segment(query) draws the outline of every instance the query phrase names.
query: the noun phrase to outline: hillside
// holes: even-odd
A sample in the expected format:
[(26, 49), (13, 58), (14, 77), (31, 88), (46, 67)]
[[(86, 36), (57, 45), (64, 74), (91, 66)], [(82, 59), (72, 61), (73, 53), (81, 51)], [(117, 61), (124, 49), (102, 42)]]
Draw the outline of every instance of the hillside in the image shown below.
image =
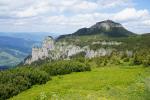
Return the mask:
[[(116, 32), (112, 32), (111, 30), (111, 35), (106, 32), (105, 32), (101, 34), (93, 34), (96, 32), (88, 34), (87, 34), (83, 32), (79, 33), (81, 32), (78, 33), (78, 31), (72, 34), (67, 35), (63, 35), (57, 38), (57, 41), (60, 42), (67, 42), (71, 44), (75, 44), (75, 45), (83, 47), (88, 45), (92, 49), (98, 49), (102, 47), (106, 47), (107, 49), (107, 47), (119, 49), (123, 49), (125, 48), (129, 50), (137, 49), (135, 50), (142, 48), (140, 47), (145, 48), (149, 48), (150, 46), (149, 41), (150, 43), (150, 33), (146, 33), (141, 35), (135, 34), (134, 33), (129, 31), (125, 29), (127, 32), (123, 33), (125, 32), (123, 30), (118, 33)], [(106, 42), (113, 42), (111, 41), (121, 42), (122, 44), (118, 46), (119, 45), (114, 46), (116, 45), (111, 46), (109, 45), (104, 45), (106, 46), (102, 45), (101, 45), (97, 43), (103, 42), (105, 41)], [(118, 34), (122, 34), (122, 36), (115, 36)], [(96, 24), (91, 27), (95, 27), (94, 26), (96, 27), (97, 24)], [(98, 23), (104, 23), (105, 21), (101, 22)], [(121, 25), (122, 26), (122, 25), (118, 23), (117, 24), (117, 25)], [(114, 21), (113, 23), (115, 23)], [(122, 27), (120, 27), (122, 28), (124, 27)], [(100, 30), (99, 32), (101, 32)]]
[(114, 22), (110, 20), (105, 20), (107, 21), (98, 22), (94, 25), (89, 28), (83, 28), (78, 30), (77, 32), (73, 33), (73, 35), (79, 35), (77, 36), (84, 35), (90, 35), (99, 34), (103, 34), (107, 36), (116, 37), (125, 37), (134, 35), (135, 34), (127, 30), (119, 23)]
[(150, 33), (146, 33), (142, 34), (142, 36), (145, 36), (150, 37)]
[(121, 100), (149, 100), (150, 90), (150, 72), (149, 74), (150, 68), (143, 68), (139, 66), (130, 67), (128, 66), (121, 67), (119, 66), (111, 66), (109, 67), (97, 68), (92, 70), (91, 72), (87, 72), (75, 73), (68, 75), (61, 76), (57, 76), (52, 78), (52, 81), (47, 82), (45, 85), (36, 85), (34, 86), (30, 89), (19, 94), (19, 95), (15, 96), (9, 100), (32, 100), (39, 99), (43, 98), (47, 100), (54, 100), (58, 99), (58, 100), (62, 99), (67, 100), (100, 100), (120, 100), (121, 97)]
[[(114, 48), (121, 49), (125, 48), (129, 49), (133, 49), (134, 46), (138, 44), (138, 45), (143, 46), (143, 44), (145, 44), (144, 46), (147, 46), (149, 41), (148, 39), (150, 38), (146, 35), (139, 35), (129, 31), (125, 28), (119, 23), (109, 20), (104, 20), (106, 21), (98, 22), (94, 25), (88, 28), (82, 28), (71, 34), (66, 35), (62, 35), (59, 37), (58, 37), (56, 41), (61, 42), (66, 42), (70, 43), (83, 47), (88, 45), (89, 46), (94, 49), (99, 49), (97, 48), (103, 47), (102, 45), (96, 43), (105, 41), (108, 42), (116, 41), (117, 42), (121, 42), (122, 44), (118, 46), (114, 46), (113, 47)], [(107, 47), (112, 47), (113, 46), (108, 46)]]
[(137, 35), (135, 34), (134, 33), (129, 31), (123, 27), (120, 23), (117, 23), (111, 20), (104, 20), (106, 21), (98, 22), (96, 24), (91, 26), (92, 27), (86, 28), (82, 28), (71, 34), (67, 35), (63, 35), (58, 38), (59, 39), (72, 36), (77, 36), (92, 35), (99, 35), (107, 37), (125, 37)]

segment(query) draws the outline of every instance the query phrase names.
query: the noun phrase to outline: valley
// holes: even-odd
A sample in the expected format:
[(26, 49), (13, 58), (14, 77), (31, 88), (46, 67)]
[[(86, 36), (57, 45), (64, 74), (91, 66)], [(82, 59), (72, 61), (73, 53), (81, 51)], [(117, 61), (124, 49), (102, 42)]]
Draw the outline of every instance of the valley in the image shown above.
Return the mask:
[(26, 40), (21, 38), (17, 38), (6, 36), (0, 36), (0, 66), (10, 66), (10, 67), (14, 66), (18, 64), (31, 52), (31, 47), (32, 49), (33, 44), (37, 43), (36, 41)]

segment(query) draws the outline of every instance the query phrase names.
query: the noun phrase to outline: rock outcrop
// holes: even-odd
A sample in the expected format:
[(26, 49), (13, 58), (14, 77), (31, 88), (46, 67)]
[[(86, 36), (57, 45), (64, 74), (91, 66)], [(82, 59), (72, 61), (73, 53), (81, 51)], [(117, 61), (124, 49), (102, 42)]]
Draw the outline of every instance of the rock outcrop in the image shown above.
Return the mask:
[(43, 60), (47, 58), (52, 59), (50, 60), (66, 59), (70, 59), (70, 57), (81, 52), (85, 52), (85, 57), (90, 58), (96, 57), (97, 56), (101, 56), (110, 55), (112, 51), (111, 49), (107, 49), (101, 48), (97, 50), (92, 50), (88, 47), (90, 46), (81, 47), (71, 44), (69, 44), (65, 42), (61, 43), (62, 42), (55, 42), (55, 40), (51, 37), (46, 37), (44, 41), (43, 42), (41, 47), (33, 47), (32, 50), (32, 55), (26, 59), (25, 58), (24, 64), (31, 64), (31, 63), (39, 60)]
[(90, 29), (92, 30), (97, 29), (105, 29), (103, 30), (109, 31), (110, 29), (115, 27), (116, 28), (123, 27), (121, 24), (114, 22), (110, 20), (106, 20), (106, 21), (99, 22), (92, 26), (91, 27)]
[(25, 60), (25, 64), (31, 64), (31, 63), (40, 59), (44, 59), (48, 57), (49, 56), (48, 52), (52, 50), (54, 50), (54, 41), (52, 37), (46, 37), (42, 44), (42, 47), (33, 47), (32, 50), (32, 55), (26, 59)]

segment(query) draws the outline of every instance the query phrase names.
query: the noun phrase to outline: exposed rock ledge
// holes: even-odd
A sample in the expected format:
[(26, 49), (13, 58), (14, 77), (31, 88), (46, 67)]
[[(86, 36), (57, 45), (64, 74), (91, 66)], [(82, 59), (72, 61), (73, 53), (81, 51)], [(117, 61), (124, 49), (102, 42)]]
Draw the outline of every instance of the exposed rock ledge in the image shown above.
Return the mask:
[[(24, 60), (24, 64), (31, 64), (31, 63), (39, 60), (43, 60), (47, 58), (52, 60), (65, 59), (69, 59), (73, 56), (79, 53), (83, 52), (85, 53), (85, 57), (88, 58), (100, 57), (101, 56), (111, 55), (111, 54), (113, 51), (113, 49), (109, 49), (109, 48), (107, 49), (101, 48), (97, 50), (93, 50), (88, 47), (90, 46), (81, 47), (71, 44), (69, 44), (65, 42), (56, 42), (53, 38), (49, 36), (50, 37), (46, 37), (42, 44), (43, 45), (39, 48), (40, 47), (36, 47), (32, 48), (32, 55), (31, 55), (27, 58)], [(123, 43), (119, 42), (114, 42), (116, 41), (108, 42), (105, 41), (101, 42), (96, 42), (93, 44), (97, 43), (95, 44), (101, 44), (110, 46), (111, 45), (120, 45)], [(131, 51), (126, 50), (126, 51), (123, 52), (128, 56), (132, 56), (133, 52)]]
[(98, 56), (103, 56), (110, 55), (112, 51), (111, 49), (107, 49), (101, 48), (97, 50), (92, 50), (87, 46), (86, 46), (82, 48), (78, 46), (72, 44), (68, 44), (64, 42), (65, 43), (55, 42), (55, 40), (51, 37), (46, 37), (42, 44), (42, 47), (39, 48), (37, 47), (32, 48), (32, 55), (26, 59), (25, 58), (24, 64), (31, 64), (31, 63), (36, 61), (40, 59), (42, 60), (48, 58), (53, 60), (62, 59), (68, 59), (72, 56), (81, 52), (85, 52), (85, 57), (90, 58), (92, 58)]

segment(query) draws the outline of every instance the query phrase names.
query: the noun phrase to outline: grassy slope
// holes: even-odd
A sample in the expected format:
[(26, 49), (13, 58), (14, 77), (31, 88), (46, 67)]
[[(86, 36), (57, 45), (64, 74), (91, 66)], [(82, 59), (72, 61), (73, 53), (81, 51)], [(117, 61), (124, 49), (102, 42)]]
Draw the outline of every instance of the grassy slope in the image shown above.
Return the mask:
[[(131, 67), (133, 68), (126, 66), (123, 67), (110, 67), (98, 68), (94, 69), (90, 72), (85, 72), (69, 74), (68, 75), (60, 76), (53, 77), (53, 80), (48, 82), (44, 85), (36, 85), (32, 87), (32, 88), (10, 99), (15, 100), (106, 100), (148, 100), (150, 99), (149, 94), (150, 96), (150, 68), (135, 67)], [(41, 99), (45, 97), (47, 99)], [(59, 99), (62, 98), (64, 99)]]
[[(117, 48), (122, 50), (122, 49), (124, 50), (125, 48), (129, 50), (138, 49), (138, 51), (140, 47), (140, 49), (143, 48), (149, 48), (150, 46), (150, 36), (148, 35), (141, 35), (129, 37), (123, 37), (117, 38), (113, 37), (109, 37), (102, 35), (88, 35), (84, 36), (67, 36), (63, 38), (58, 39), (57, 41), (63, 42), (61, 41), (68, 41), (66, 42), (71, 43), (82, 47), (85, 46), (90, 45), (94, 45), (91, 43), (99, 41), (115, 41), (122, 42), (122, 44), (118, 46), (108, 46), (108, 45), (105, 47), (110, 48)], [(101, 48), (106, 46), (98, 45), (98, 47), (96, 46), (97, 48)]]

